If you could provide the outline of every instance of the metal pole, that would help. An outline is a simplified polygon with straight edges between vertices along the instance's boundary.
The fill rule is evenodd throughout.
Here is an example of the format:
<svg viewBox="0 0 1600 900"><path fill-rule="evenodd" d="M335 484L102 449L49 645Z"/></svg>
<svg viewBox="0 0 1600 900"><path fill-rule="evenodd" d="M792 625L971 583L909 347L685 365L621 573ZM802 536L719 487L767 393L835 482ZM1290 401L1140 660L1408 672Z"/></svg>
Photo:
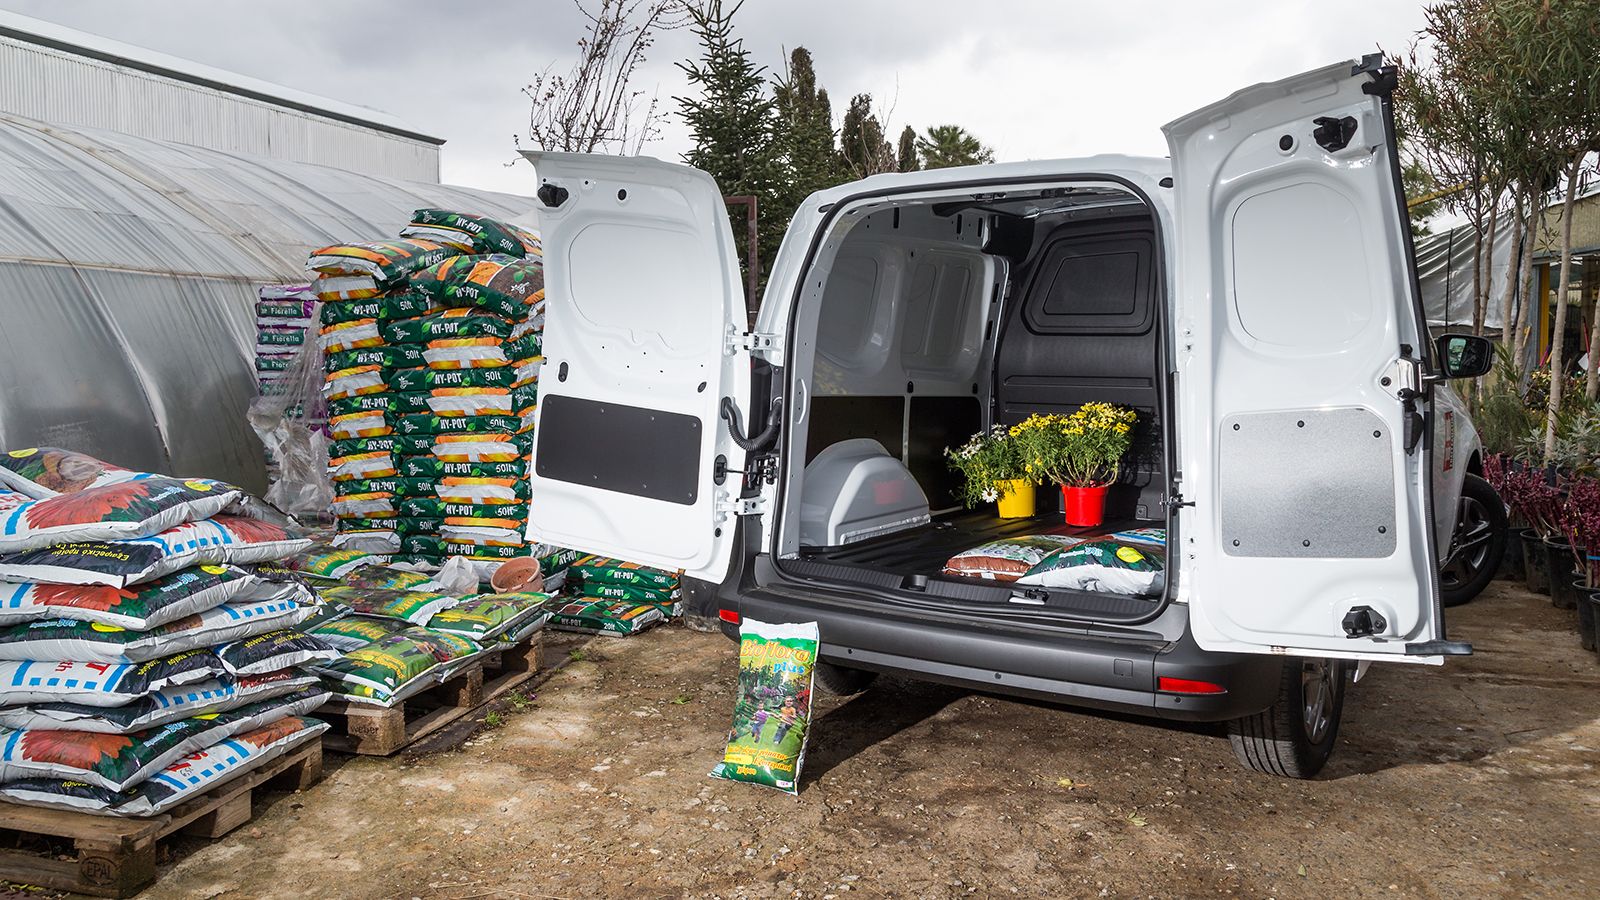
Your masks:
<svg viewBox="0 0 1600 900"><path fill-rule="evenodd" d="M746 285L747 315L752 325L759 303L757 293L759 282L759 235L758 228L759 220L758 197L754 195L733 195L724 197L725 204L732 206L744 206L746 210Z"/></svg>

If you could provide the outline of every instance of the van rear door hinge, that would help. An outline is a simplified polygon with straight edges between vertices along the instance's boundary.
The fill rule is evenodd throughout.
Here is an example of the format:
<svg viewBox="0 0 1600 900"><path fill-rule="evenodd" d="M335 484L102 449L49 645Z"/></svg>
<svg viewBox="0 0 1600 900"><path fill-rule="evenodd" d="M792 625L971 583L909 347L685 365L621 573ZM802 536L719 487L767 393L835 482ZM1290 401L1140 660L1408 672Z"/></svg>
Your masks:
<svg viewBox="0 0 1600 900"><path fill-rule="evenodd" d="M726 335L725 348L729 354L742 350L757 354L769 353L777 348L777 335L772 333L754 332L741 333L730 329Z"/></svg>
<svg viewBox="0 0 1600 900"><path fill-rule="evenodd" d="M716 511L719 515L750 516L762 515L766 514L769 508L768 499L764 496L734 498L725 493L719 493L716 503Z"/></svg>

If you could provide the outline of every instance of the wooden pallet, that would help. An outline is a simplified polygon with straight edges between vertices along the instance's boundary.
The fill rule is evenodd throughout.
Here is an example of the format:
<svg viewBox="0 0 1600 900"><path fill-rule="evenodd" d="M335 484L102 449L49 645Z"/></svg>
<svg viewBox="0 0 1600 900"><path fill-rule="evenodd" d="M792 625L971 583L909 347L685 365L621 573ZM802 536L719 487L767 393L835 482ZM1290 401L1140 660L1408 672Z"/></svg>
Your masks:
<svg viewBox="0 0 1600 900"><path fill-rule="evenodd" d="M0 801L0 833L10 845L23 835L43 835L72 841L78 857L65 860L20 849L0 849L0 880L104 897L122 898L134 896L156 878L157 843L173 833L215 839L251 820L254 789L267 785L285 791L303 790L318 782L322 773L322 742L314 740L297 750L225 783L158 816L146 818L116 818L66 810L31 807Z"/></svg>
<svg viewBox="0 0 1600 900"><path fill-rule="evenodd" d="M324 738L327 749L363 755L388 756L472 714L533 678L539 669L543 635L541 631L527 643L488 654L463 668L438 686L411 697L391 708L334 699L319 709L317 715L334 725Z"/></svg>

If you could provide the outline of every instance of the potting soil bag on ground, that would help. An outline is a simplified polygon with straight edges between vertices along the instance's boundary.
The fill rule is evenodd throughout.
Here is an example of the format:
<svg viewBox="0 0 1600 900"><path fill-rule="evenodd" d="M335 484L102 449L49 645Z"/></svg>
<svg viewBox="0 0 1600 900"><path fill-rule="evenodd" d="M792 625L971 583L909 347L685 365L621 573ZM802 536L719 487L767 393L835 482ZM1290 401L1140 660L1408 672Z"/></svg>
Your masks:
<svg viewBox="0 0 1600 900"><path fill-rule="evenodd" d="M631 601L637 603L660 605L674 604L681 600L681 588L657 588L634 585L614 585L601 582L579 581L576 584L578 596L600 599Z"/></svg>
<svg viewBox="0 0 1600 900"><path fill-rule="evenodd" d="M463 388L459 389L441 389L433 391L427 399L427 411L442 417L475 416L512 416L519 412L510 389Z"/></svg>
<svg viewBox="0 0 1600 900"><path fill-rule="evenodd" d="M459 598L443 594L421 591L403 591L341 586L318 591L325 601L347 606L358 614L398 619L417 626L427 625L434 614L455 604Z"/></svg>
<svg viewBox="0 0 1600 900"><path fill-rule="evenodd" d="M580 560L572 565L570 574L573 578L588 582L673 589L679 587L680 580L678 574L655 569L616 559L592 555Z"/></svg>
<svg viewBox="0 0 1600 900"><path fill-rule="evenodd" d="M426 535L404 535L402 539L402 544L400 554L396 556L396 561L401 556L418 556L436 559L442 558L446 553L443 541L438 536Z"/></svg>
<svg viewBox="0 0 1600 900"><path fill-rule="evenodd" d="M402 477L430 478L453 477L505 479L522 480L528 476L528 466L521 460L509 463L451 463L429 456L408 456L400 458L398 465Z"/></svg>
<svg viewBox="0 0 1600 900"><path fill-rule="evenodd" d="M114 707L132 703L149 694L181 685L187 685L213 678L223 673L220 661L210 651L190 651L139 663L117 663L62 661L0 661L0 697L7 704L66 702L97 707Z"/></svg>
<svg viewBox="0 0 1600 900"><path fill-rule="evenodd" d="M625 601L610 601L581 599L566 603L553 610L549 626L558 630L619 636L631 636L665 620L664 614L654 606L630 603Z"/></svg>
<svg viewBox="0 0 1600 900"><path fill-rule="evenodd" d="M1151 546L1136 546L1103 539L1082 542L1056 551L1043 559L1015 583L1147 597L1164 589L1164 552Z"/></svg>
<svg viewBox="0 0 1600 900"><path fill-rule="evenodd" d="M943 574L1007 581L1013 581L1021 577L1048 555L1066 546L1081 542L1083 538L1061 535L1043 534L996 540L957 554L948 560L943 570Z"/></svg>
<svg viewBox="0 0 1600 900"><path fill-rule="evenodd" d="M54 619L0 628L0 660L71 660L109 662L141 662L256 635L264 632L297 625L311 614L311 608L301 606L292 599L275 599L252 602L226 604L147 631L132 631L94 623Z"/></svg>
<svg viewBox="0 0 1600 900"><path fill-rule="evenodd" d="M345 654L405 629L408 625L400 619L352 616L321 623L308 628L307 632Z"/></svg>
<svg viewBox="0 0 1600 900"><path fill-rule="evenodd" d="M75 780L116 791L137 784L188 753L241 732L248 731L295 713L302 704L326 702L327 693L311 688L314 695L303 698L290 694L213 715L183 719L159 727L127 735L74 731L0 731L0 781L12 781L24 778L51 778Z"/></svg>
<svg viewBox="0 0 1600 900"><path fill-rule="evenodd" d="M97 487L22 504L0 519L0 554L15 554L71 542L128 540L150 536L183 523L212 516L242 498L238 490L219 489L215 482L154 477L146 479Z"/></svg>
<svg viewBox="0 0 1600 900"><path fill-rule="evenodd" d="M417 392L429 392L442 389L477 388L510 388L515 380L514 373L505 367L499 368L449 370L428 368L409 368L397 370L389 376L390 388L396 391Z"/></svg>
<svg viewBox="0 0 1600 900"><path fill-rule="evenodd" d="M375 518L392 517L397 514L396 500L392 494L387 492L361 493L338 495L330 505L330 512L336 518L353 518L360 517Z"/></svg>
<svg viewBox="0 0 1600 900"><path fill-rule="evenodd" d="M212 679L178 687L170 687L117 707L101 707L69 702L43 703L25 707L0 708L0 727L18 730L61 731L81 731L110 734L130 734L198 715L227 711L246 705L308 689L326 692L315 673L292 670L284 670L253 677Z"/></svg>
<svg viewBox="0 0 1600 900"><path fill-rule="evenodd" d="M341 520L339 533L332 538L331 543L336 548L391 555L399 550L401 539L399 532L392 528L349 528L347 521Z"/></svg>
<svg viewBox="0 0 1600 900"><path fill-rule="evenodd" d="M507 503L483 505L451 503L435 498L420 497L407 499L401 503L401 516L421 518L512 519L526 519L528 512L528 503Z"/></svg>
<svg viewBox="0 0 1600 900"><path fill-rule="evenodd" d="M436 299L446 306L480 308L512 320L525 318L533 313L533 305L543 301L545 289L542 261L502 254L477 257L457 257L418 273L412 280L413 288Z"/></svg>
<svg viewBox="0 0 1600 900"><path fill-rule="evenodd" d="M388 561L383 556L356 551L342 550L328 551L321 548L301 554L291 561L291 565L298 571L328 579L341 579L358 569L368 566L381 565Z"/></svg>
<svg viewBox="0 0 1600 900"><path fill-rule="evenodd" d="M361 413L384 413L390 411L392 407L391 395L382 393L355 396L332 401L327 404L329 418L336 418Z"/></svg>
<svg viewBox="0 0 1600 900"><path fill-rule="evenodd" d="M445 593L429 574L385 567L370 567L353 573L344 580L346 586L397 591L429 591Z"/></svg>
<svg viewBox="0 0 1600 900"><path fill-rule="evenodd" d="M440 531L440 537L449 545L466 545L474 547L521 547L525 542L524 537L525 523L514 520L447 519Z"/></svg>
<svg viewBox="0 0 1600 900"><path fill-rule="evenodd" d="M477 560L502 560L532 556L535 545L528 544L512 545L484 544L470 544L444 541L444 555L468 557Z"/></svg>
<svg viewBox="0 0 1600 900"><path fill-rule="evenodd" d="M330 375L348 370L375 367L397 370L408 370L426 365L422 347L409 345L393 347L384 346L359 349L325 355L323 371Z"/></svg>
<svg viewBox="0 0 1600 900"><path fill-rule="evenodd" d="M388 411L395 415L409 415L429 413L433 412L430 402L431 397L428 393L408 392L398 392L391 388L391 393L384 396L388 403Z"/></svg>
<svg viewBox="0 0 1600 900"><path fill-rule="evenodd" d="M325 247L312 252L307 264L308 270L328 275L355 276L368 276L384 286L400 281L411 273L437 264L460 253L458 249L423 240L395 240L389 241L351 243Z"/></svg>
<svg viewBox="0 0 1600 900"><path fill-rule="evenodd" d="M442 529L444 519L431 517L413 517L403 515L396 519L396 529L402 538L402 544L405 537L414 535L431 536L438 536Z"/></svg>
<svg viewBox="0 0 1600 900"><path fill-rule="evenodd" d="M819 641L818 624L770 624L744 619L740 631L739 678L733 720L723 761L710 772L713 777L764 785L797 795L811 715L811 698Z"/></svg>
<svg viewBox="0 0 1600 900"><path fill-rule="evenodd" d="M113 816L146 817L160 814L185 801L201 795L293 751L320 736L330 725L314 718L290 716L220 742L176 761L144 782L124 791L113 791L87 783L60 779L26 779L0 785L0 797L20 804Z"/></svg>
<svg viewBox="0 0 1600 900"><path fill-rule="evenodd" d="M529 620L541 615L550 599L549 594L529 592L525 593L485 594L466 598L455 606L437 613L428 624L429 629L463 637L485 645L521 628Z"/></svg>
<svg viewBox="0 0 1600 900"><path fill-rule="evenodd" d="M186 569L160 579L131 588L118 588L102 585L65 585L0 582L0 625L55 618L65 618L136 630L147 630L228 602L256 580L241 569L224 566L205 566Z"/></svg>
<svg viewBox="0 0 1600 900"><path fill-rule="evenodd" d="M482 647L469 639L424 628L412 627L384 637L333 662L317 667L327 683L337 688L347 699L378 705L388 706L438 682L440 673L450 665L458 665L482 652Z"/></svg>
<svg viewBox="0 0 1600 900"><path fill-rule="evenodd" d="M520 258L538 250L537 239L516 227L489 217L431 208L424 208L413 211L411 222L400 231L402 237L429 241L458 249L464 253L481 254L497 253Z"/></svg>
<svg viewBox="0 0 1600 900"><path fill-rule="evenodd" d="M292 629L280 629L218 646L214 651L229 675L237 677L257 676L284 669L339 658L340 650L312 636Z"/></svg>

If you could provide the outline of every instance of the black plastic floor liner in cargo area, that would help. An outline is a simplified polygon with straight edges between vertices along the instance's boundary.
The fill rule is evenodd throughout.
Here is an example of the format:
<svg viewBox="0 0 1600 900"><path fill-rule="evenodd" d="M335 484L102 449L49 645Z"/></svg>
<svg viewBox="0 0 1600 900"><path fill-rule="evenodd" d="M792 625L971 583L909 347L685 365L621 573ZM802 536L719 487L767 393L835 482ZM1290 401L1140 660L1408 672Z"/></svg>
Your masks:
<svg viewBox="0 0 1600 900"><path fill-rule="evenodd" d="M1161 522L1129 519L1109 522L1090 528L1067 526L1060 515L1012 519L1002 519L989 513L969 512L937 520L931 525L843 546L802 551L801 559L902 575L939 575L948 559L958 553L998 539L1039 534L1059 534L1089 536L1142 527L1161 527Z"/></svg>

